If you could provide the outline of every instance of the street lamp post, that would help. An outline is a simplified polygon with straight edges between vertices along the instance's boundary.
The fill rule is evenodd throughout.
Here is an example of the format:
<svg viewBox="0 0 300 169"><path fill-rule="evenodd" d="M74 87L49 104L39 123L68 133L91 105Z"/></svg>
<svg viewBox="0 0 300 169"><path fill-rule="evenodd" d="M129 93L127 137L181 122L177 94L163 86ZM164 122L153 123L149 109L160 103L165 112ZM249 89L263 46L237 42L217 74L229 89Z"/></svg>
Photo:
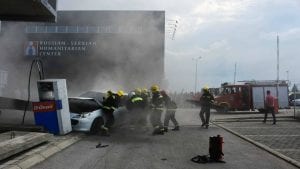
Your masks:
<svg viewBox="0 0 300 169"><path fill-rule="evenodd" d="M195 92L194 92L196 95L197 87L197 73L198 71L197 70L198 60L202 58L200 55L199 57L195 58L192 59L196 61L195 77Z"/></svg>
<svg viewBox="0 0 300 169"><path fill-rule="evenodd" d="M286 71L287 75L287 82L289 85L289 70Z"/></svg>

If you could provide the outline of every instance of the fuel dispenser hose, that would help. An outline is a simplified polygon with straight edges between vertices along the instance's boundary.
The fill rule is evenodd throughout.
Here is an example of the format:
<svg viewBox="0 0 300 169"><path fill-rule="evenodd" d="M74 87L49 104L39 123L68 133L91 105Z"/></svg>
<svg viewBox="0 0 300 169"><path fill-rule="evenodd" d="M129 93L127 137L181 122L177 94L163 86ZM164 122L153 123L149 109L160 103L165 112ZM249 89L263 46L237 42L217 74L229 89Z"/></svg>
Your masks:
<svg viewBox="0 0 300 169"><path fill-rule="evenodd" d="M42 60L39 58L35 58L32 62L30 67L28 83L28 89L27 87L28 96L27 101L25 106L23 115L22 122L21 124L24 125L24 120L25 122L26 113L29 105L30 99L30 95L31 97L30 92L31 94L30 87L31 81L32 69L35 64L37 67L37 68L39 75L40 80L43 80L44 78L44 72Z"/></svg>

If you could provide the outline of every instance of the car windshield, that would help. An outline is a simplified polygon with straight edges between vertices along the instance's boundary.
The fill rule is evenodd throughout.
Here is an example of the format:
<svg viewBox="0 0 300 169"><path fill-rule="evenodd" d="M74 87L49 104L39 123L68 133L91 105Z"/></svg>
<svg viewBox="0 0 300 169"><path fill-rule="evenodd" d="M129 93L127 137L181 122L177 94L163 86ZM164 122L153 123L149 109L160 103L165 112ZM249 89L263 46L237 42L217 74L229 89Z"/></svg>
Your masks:
<svg viewBox="0 0 300 169"><path fill-rule="evenodd" d="M69 104L70 112L74 113L78 113L91 112L101 108L101 104L100 106L94 99L90 98L91 99L83 98L69 98Z"/></svg>
<svg viewBox="0 0 300 169"><path fill-rule="evenodd" d="M105 93L92 91L87 91L89 92L86 92L80 95L80 97L85 97L94 99L94 100L100 104L102 103L103 99L103 97L107 96L106 95Z"/></svg>

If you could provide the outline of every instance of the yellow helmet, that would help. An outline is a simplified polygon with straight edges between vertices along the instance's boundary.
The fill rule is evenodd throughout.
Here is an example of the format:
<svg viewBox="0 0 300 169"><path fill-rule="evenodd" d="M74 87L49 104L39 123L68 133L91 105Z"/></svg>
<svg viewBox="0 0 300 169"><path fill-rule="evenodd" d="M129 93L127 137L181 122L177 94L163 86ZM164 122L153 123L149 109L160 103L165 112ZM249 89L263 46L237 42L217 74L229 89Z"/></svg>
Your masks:
<svg viewBox="0 0 300 169"><path fill-rule="evenodd" d="M114 95L112 94L114 93L110 90L108 90L107 93L107 97Z"/></svg>
<svg viewBox="0 0 300 169"><path fill-rule="evenodd" d="M140 95L142 92L143 91L139 88L136 88L134 91L136 95Z"/></svg>
<svg viewBox="0 0 300 169"><path fill-rule="evenodd" d="M154 92L158 92L159 90L159 86L155 84L151 86L151 91Z"/></svg>
<svg viewBox="0 0 300 169"><path fill-rule="evenodd" d="M208 86L204 86L202 90L207 92L208 90L209 92L209 87Z"/></svg>
<svg viewBox="0 0 300 169"><path fill-rule="evenodd" d="M148 89L147 88L143 88L142 91L142 93L145 93L143 94L148 93Z"/></svg>
<svg viewBox="0 0 300 169"><path fill-rule="evenodd" d="M120 90L117 92L118 97L119 95L120 97L124 95L124 91Z"/></svg>

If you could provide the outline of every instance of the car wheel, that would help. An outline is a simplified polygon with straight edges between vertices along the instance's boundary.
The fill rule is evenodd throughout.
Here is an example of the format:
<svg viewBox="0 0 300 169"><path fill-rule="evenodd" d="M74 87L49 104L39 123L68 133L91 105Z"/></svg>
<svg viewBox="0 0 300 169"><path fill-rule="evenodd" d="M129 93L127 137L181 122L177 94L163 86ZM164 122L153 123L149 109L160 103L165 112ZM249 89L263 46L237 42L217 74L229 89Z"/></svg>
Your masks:
<svg viewBox="0 0 300 169"><path fill-rule="evenodd" d="M221 112L223 113L227 113L229 110L229 106L226 104L222 104L220 105L221 107Z"/></svg>
<svg viewBox="0 0 300 169"><path fill-rule="evenodd" d="M102 124L103 125L104 125L104 121L102 117L98 117L95 119L94 120L91 126L90 131L91 134L95 134L99 132L100 132Z"/></svg>

